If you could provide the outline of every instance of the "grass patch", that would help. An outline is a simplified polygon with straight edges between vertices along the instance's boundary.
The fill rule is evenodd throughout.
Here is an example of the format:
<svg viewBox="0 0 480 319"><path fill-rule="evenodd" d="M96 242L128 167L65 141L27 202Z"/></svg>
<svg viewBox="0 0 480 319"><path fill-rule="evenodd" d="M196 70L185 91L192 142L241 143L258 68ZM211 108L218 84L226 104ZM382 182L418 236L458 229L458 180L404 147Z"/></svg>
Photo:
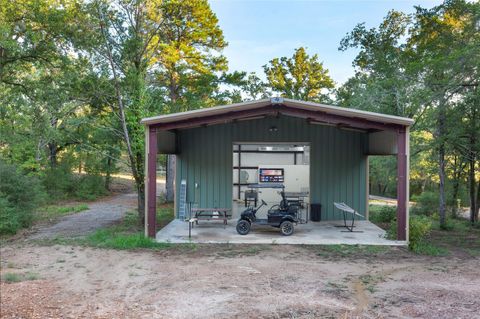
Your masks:
<svg viewBox="0 0 480 319"><path fill-rule="evenodd" d="M480 256L480 242L479 245L475 248L466 248L465 250L469 255L473 257L477 257Z"/></svg>
<svg viewBox="0 0 480 319"><path fill-rule="evenodd" d="M89 235L83 238L59 238L41 243L48 244L79 245L102 248L122 250L147 249L160 250L176 248L191 250L197 249L194 244L183 244L159 243L152 239L144 236L144 227L139 221L137 213L133 211L127 213L123 219L118 223L112 226L100 229ZM165 225L173 219L173 208L171 204L160 206L157 215L157 224Z"/></svg>
<svg viewBox="0 0 480 319"><path fill-rule="evenodd" d="M238 245L236 244L234 245L227 244L225 245L219 246L224 249L217 251L216 255L226 258L233 258L243 256L253 256L257 255L263 251L271 249L268 245Z"/></svg>
<svg viewBox="0 0 480 319"><path fill-rule="evenodd" d="M328 288L335 290L341 290L346 291L348 290L348 286L344 284L340 283L332 282L333 281L328 281L326 285L327 285Z"/></svg>
<svg viewBox="0 0 480 319"><path fill-rule="evenodd" d="M374 293L376 290L376 285L381 282L382 282L386 281L384 277L380 275L376 275L366 274L359 277L360 280L364 286L366 290L370 292L370 293Z"/></svg>
<svg viewBox="0 0 480 319"><path fill-rule="evenodd" d="M167 249L173 246L171 243L159 243L152 239L145 236L143 226L139 222L137 212L128 212L121 223L110 227L98 230L94 233L88 236L83 240L85 245L96 247L124 250L144 248L149 249ZM165 207L164 209L160 209L157 215L157 221L166 223L169 218L173 216L173 208L169 207Z"/></svg>
<svg viewBox="0 0 480 319"><path fill-rule="evenodd" d="M157 212L156 219L157 230L163 228L175 218L173 205L171 204L162 204L161 206L157 208Z"/></svg>
<svg viewBox="0 0 480 319"><path fill-rule="evenodd" d="M29 273L25 274L25 279L31 281L31 280L35 280L39 279L39 275L37 273L31 272L27 272Z"/></svg>
<svg viewBox="0 0 480 319"><path fill-rule="evenodd" d="M412 248L413 252L417 254L423 255L434 256L444 256L449 255L449 250L443 247L440 247L433 244L429 242L423 240L419 242Z"/></svg>
<svg viewBox="0 0 480 319"><path fill-rule="evenodd" d="M130 234L126 233L118 232L114 229L102 229L87 237L79 243L87 246L112 249L123 250L146 249L161 250L177 248L191 251L196 249L196 245L192 243L184 244L160 243L151 238L145 237L143 232Z"/></svg>
<svg viewBox="0 0 480 319"><path fill-rule="evenodd" d="M84 241L89 246L104 248L107 248L123 250L143 248L156 249L163 249L170 248L172 244L168 243L158 243L151 238L145 237L143 233L138 233L130 234L119 232L118 229L112 228L108 228L106 229L102 229L97 231L91 235L86 237Z"/></svg>
<svg viewBox="0 0 480 319"><path fill-rule="evenodd" d="M474 227L469 221L461 219L455 218L451 218L447 219L445 226L441 227L440 224L439 220L436 218L432 221L432 225L433 229L439 230L450 231L463 232L467 232L474 231Z"/></svg>
<svg viewBox="0 0 480 319"><path fill-rule="evenodd" d="M6 273L2 276L2 280L5 282L12 283L24 281L28 281L35 280L39 279L39 275L36 273L32 272L28 272L23 274L15 273Z"/></svg>
<svg viewBox="0 0 480 319"><path fill-rule="evenodd" d="M46 206L38 210L35 216L35 222L39 222L51 220L67 215L76 213L87 210L89 209L88 205L84 203L80 203L82 204L66 206L60 205L52 205Z"/></svg>
<svg viewBox="0 0 480 319"><path fill-rule="evenodd" d="M12 283L14 282L18 282L22 281L22 277L19 274L15 273L5 273L3 277L3 281Z"/></svg>
<svg viewBox="0 0 480 319"><path fill-rule="evenodd" d="M385 253L389 251L390 247L386 246L364 245L310 245L312 246L305 246L315 251L317 255L322 256L339 256L343 257L364 255L368 256L372 256Z"/></svg>
<svg viewBox="0 0 480 319"><path fill-rule="evenodd" d="M465 257L469 258L480 254L480 230L477 225L472 225L469 221L461 219L449 218L446 227L441 228L437 219L432 222L432 231L430 235L426 240L426 245L429 244L441 250L438 254L435 248L431 249L428 247L422 247L422 252L425 251L429 254L438 255L442 256L445 250L454 255L461 257Z"/></svg>

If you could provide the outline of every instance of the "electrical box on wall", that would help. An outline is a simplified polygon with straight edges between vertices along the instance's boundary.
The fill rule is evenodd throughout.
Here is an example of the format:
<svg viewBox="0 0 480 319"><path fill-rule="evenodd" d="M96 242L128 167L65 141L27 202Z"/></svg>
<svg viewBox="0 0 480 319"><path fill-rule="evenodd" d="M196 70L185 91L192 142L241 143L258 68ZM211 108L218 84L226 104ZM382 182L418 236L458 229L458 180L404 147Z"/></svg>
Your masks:
<svg viewBox="0 0 480 319"><path fill-rule="evenodd" d="M284 181L284 169L282 168L259 168L259 182L262 183L262 182L269 183L283 183Z"/></svg>

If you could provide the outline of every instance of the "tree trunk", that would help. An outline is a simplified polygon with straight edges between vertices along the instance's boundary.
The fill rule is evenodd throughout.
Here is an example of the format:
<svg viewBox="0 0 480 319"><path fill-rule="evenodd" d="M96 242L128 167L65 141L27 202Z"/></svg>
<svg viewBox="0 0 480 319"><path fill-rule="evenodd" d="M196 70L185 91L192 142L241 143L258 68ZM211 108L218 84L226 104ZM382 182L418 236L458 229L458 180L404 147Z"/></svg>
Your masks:
<svg viewBox="0 0 480 319"><path fill-rule="evenodd" d="M440 224L441 226L445 226L446 222L446 212L445 189L445 148L443 144L443 142L439 150L439 178L440 182L439 187L439 208Z"/></svg>
<svg viewBox="0 0 480 319"><path fill-rule="evenodd" d="M108 157L107 160L107 168L105 180L105 189L109 191L110 191L111 177L112 160L111 157Z"/></svg>
<svg viewBox="0 0 480 319"><path fill-rule="evenodd" d="M137 206L139 212L143 212L143 216L144 217L140 216L142 222L145 222L145 190L143 186L140 187L139 188L137 184L137 199L138 203Z"/></svg>
<svg viewBox="0 0 480 319"><path fill-rule="evenodd" d="M470 220L473 224L476 220L477 196L475 188L476 184L475 175L475 153L472 147L474 147L474 140L472 136L470 139L470 147L471 147L469 154L470 152L469 161L469 187L470 209Z"/></svg>
<svg viewBox="0 0 480 319"><path fill-rule="evenodd" d="M454 181L453 189L452 194L452 205L453 203L452 211L452 215L453 217L457 217L459 212L459 210L458 212L459 207L457 204L459 188L459 180L457 177Z"/></svg>
<svg viewBox="0 0 480 319"><path fill-rule="evenodd" d="M113 76L113 84L117 101L124 140L127 148L127 153L129 160L132 173L137 186L138 198L144 198L144 189L143 176L140 176L137 167L137 163L135 155L132 150L131 141L127 124L121 89L117 73L116 65L113 59L111 45L106 35L106 32L104 28L104 18L102 13L99 8L99 17L101 18L100 27L105 43L108 62ZM145 206L143 200L139 200L137 207L140 221L144 221L145 215Z"/></svg>
<svg viewBox="0 0 480 319"><path fill-rule="evenodd" d="M460 184L460 179L462 175L462 173L464 169L464 165L457 155L456 157L455 155L454 159L453 184L452 196L451 200L452 206L452 215L453 217L457 217L459 213L460 209L460 205L458 197L459 190Z"/></svg>
<svg viewBox="0 0 480 319"><path fill-rule="evenodd" d="M446 209L445 186L445 178L446 174L445 169L445 139L446 131L445 133L446 117L445 102L443 97L439 105L439 110L437 121L437 126L436 137L439 141L438 152L439 167L438 171L439 177L439 208L440 226L445 228L446 224Z"/></svg>
<svg viewBox="0 0 480 319"><path fill-rule="evenodd" d="M174 184L175 174L176 160L176 156L174 155L167 155L166 176L166 194L165 198L167 202L173 202L174 200Z"/></svg>
<svg viewBox="0 0 480 319"><path fill-rule="evenodd" d="M166 202L174 202L174 183L175 175L176 159L175 155L167 155L166 174L165 197ZM179 98L178 89L178 78L179 76L175 69L176 67L175 65L171 65L169 75L170 73L169 95L171 104L174 108L176 112L180 111L177 104Z"/></svg>
<svg viewBox="0 0 480 319"><path fill-rule="evenodd" d="M479 179L477 187L477 193L476 204L477 202L476 209L476 214L474 216L475 218L475 222L477 222L479 221L480 207L480 179Z"/></svg>
<svg viewBox="0 0 480 319"><path fill-rule="evenodd" d="M58 151L57 145L53 142L49 143L48 144L49 152L49 156L50 166L52 169L56 167L57 165L57 149Z"/></svg>

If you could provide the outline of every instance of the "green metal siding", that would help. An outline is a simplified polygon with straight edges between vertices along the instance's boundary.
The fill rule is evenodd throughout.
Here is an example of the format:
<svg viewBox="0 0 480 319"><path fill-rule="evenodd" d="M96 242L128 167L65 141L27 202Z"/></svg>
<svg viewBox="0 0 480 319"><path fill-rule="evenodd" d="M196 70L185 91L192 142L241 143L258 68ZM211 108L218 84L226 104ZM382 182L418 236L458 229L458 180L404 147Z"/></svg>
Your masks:
<svg viewBox="0 0 480 319"><path fill-rule="evenodd" d="M322 203L322 220L329 220L340 219L341 215L333 206L334 201L344 202L364 214L366 205L366 156L364 151L367 143L367 134L343 130L328 126L307 124L305 120L286 116L280 116L276 118L271 117L260 119L188 129L179 131L179 153L177 157L177 192L182 179L187 180L187 201L196 203L201 207L222 207L230 208L232 204L232 179L233 143L238 142L249 143L253 142L290 143L310 143L310 196L311 203ZM276 132L268 131L271 126L278 127ZM198 189L194 186L198 182Z"/></svg>

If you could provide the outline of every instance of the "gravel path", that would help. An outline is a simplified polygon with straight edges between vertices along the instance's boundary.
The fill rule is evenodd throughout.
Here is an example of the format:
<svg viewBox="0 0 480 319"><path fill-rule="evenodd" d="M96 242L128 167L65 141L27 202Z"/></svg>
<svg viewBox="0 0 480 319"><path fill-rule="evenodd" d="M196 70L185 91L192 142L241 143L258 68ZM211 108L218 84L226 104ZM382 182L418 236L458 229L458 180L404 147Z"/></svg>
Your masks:
<svg viewBox="0 0 480 319"><path fill-rule="evenodd" d="M76 237L83 236L96 230L96 229L111 225L122 218L126 212L135 209L137 204L137 193L130 193L128 194L121 194L108 197L92 203L88 204L89 208L88 210L61 218L59 222L53 225L40 227L29 239L52 239L58 237Z"/></svg>
<svg viewBox="0 0 480 319"><path fill-rule="evenodd" d="M116 195L110 196L88 204L89 209L82 212L66 216L60 219L56 224L39 227L28 239L52 239L60 237L80 237L91 233L96 230L110 225L118 221L128 212L137 208L137 193L122 193ZM162 180L157 180L157 196L165 191L165 182Z"/></svg>

